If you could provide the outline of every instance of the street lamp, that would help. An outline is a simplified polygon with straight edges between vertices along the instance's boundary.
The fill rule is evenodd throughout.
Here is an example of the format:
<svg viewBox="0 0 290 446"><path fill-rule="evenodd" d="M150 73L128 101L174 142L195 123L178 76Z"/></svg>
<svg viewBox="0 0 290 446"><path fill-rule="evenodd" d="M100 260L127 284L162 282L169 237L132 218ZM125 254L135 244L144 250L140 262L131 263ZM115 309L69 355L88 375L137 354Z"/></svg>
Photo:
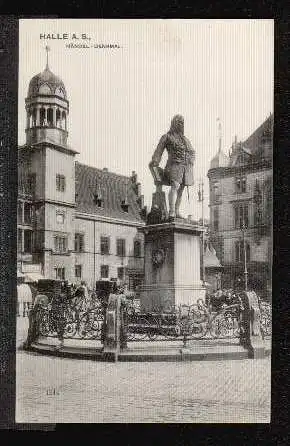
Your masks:
<svg viewBox="0 0 290 446"><path fill-rule="evenodd" d="M245 290L247 293L248 289L248 279L247 262L246 244L245 238L246 226L244 220L241 228L243 236L243 242L244 260L244 278Z"/></svg>
<svg viewBox="0 0 290 446"><path fill-rule="evenodd" d="M201 202L202 212L202 229L203 227L202 236L202 275L203 285L205 285L205 270L204 251L204 206L204 185L203 180L200 180L199 183L198 188L199 186L198 193L198 202Z"/></svg>

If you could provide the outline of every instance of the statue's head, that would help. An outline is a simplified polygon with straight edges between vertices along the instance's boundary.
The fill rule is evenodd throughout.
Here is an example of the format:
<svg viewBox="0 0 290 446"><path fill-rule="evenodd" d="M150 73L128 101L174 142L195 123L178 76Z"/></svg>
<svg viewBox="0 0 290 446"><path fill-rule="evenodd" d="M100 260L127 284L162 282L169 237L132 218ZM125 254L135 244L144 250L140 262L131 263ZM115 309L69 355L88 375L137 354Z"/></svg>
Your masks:
<svg viewBox="0 0 290 446"><path fill-rule="evenodd" d="M184 120L183 116L178 114L179 115L176 115L172 118L171 123L170 131L175 133L179 133L183 134L184 132Z"/></svg>

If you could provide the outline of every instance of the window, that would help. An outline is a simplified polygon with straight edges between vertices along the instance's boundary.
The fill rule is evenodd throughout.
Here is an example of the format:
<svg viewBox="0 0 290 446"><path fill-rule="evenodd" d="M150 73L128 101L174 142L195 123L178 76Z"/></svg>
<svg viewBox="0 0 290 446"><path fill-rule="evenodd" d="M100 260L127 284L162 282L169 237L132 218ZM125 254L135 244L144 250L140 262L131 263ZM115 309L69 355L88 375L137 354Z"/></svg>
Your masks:
<svg viewBox="0 0 290 446"><path fill-rule="evenodd" d="M64 192L65 190L65 176L63 175L57 174L56 177L56 187L57 191L59 191Z"/></svg>
<svg viewBox="0 0 290 446"><path fill-rule="evenodd" d="M20 229L18 229L17 234L17 250L18 252L22 252L22 230Z"/></svg>
<svg viewBox="0 0 290 446"><path fill-rule="evenodd" d="M75 252L84 252L84 234L78 233L76 233L75 236Z"/></svg>
<svg viewBox="0 0 290 446"><path fill-rule="evenodd" d="M124 278L124 267L118 267L117 270L117 276L119 280L123 280Z"/></svg>
<svg viewBox="0 0 290 446"><path fill-rule="evenodd" d="M24 203L24 223L27 224L31 224L32 222L32 207L31 203Z"/></svg>
<svg viewBox="0 0 290 446"><path fill-rule="evenodd" d="M237 177L236 180L236 193L242 193L246 192L246 177Z"/></svg>
<svg viewBox="0 0 290 446"><path fill-rule="evenodd" d="M23 217L22 211L23 212L22 202L18 202L17 207L17 218L19 223L22 223Z"/></svg>
<svg viewBox="0 0 290 446"><path fill-rule="evenodd" d="M101 195L99 194L95 194L94 197L94 202L97 206L98 207L102 207L103 205L103 199Z"/></svg>
<svg viewBox="0 0 290 446"><path fill-rule="evenodd" d="M67 237L63 236L55 236L54 240L55 244L55 252L62 253L67 252Z"/></svg>
<svg viewBox="0 0 290 446"><path fill-rule="evenodd" d="M75 265L75 276L77 279L81 279L82 277L82 265Z"/></svg>
<svg viewBox="0 0 290 446"><path fill-rule="evenodd" d="M104 255L109 254L110 246L110 241L109 237L101 236L100 243L101 250L101 254Z"/></svg>
<svg viewBox="0 0 290 446"><path fill-rule="evenodd" d="M46 112L44 108L41 108L40 111L40 126L44 126L46 123Z"/></svg>
<svg viewBox="0 0 290 446"><path fill-rule="evenodd" d="M262 222L263 218L262 220L262 211L260 207L258 205L255 209L254 214L254 224L255 226L259 226Z"/></svg>
<svg viewBox="0 0 290 446"><path fill-rule="evenodd" d="M234 210L235 216L235 228L240 228L241 230L244 224L247 228L249 223L248 214L248 204L242 204L235 206Z"/></svg>
<svg viewBox="0 0 290 446"><path fill-rule="evenodd" d="M220 188L219 183L215 182L213 185L211 191L212 189L212 200L215 201L219 201L221 197L220 192Z"/></svg>
<svg viewBox="0 0 290 446"><path fill-rule="evenodd" d="M125 243L125 239L117 239L117 256L124 257L126 254Z"/></svg>
<svg viewBox="0 0 290 446"><path fill-rule="evenodd" d="M58 267L54 268L55 270L55 278L59 280L65 280L65 268L63 267Z"/></svg>
<svg viewBox="0 0 290 446"><path fill-rule="evenodd" d="M240 240L235 243L235 258L236 262L243 262L245 261L244 254L244 242ZM250 260L250 247L248 242L245 242L246 250L246 261L249 262Z"/></svg>
<svg viewBox="0 0 290 446"><path fill-rule="evenodd" d="M214 231L218 231L219 229L219 209L217 208L216 207L213 211L213 227Z"/></svg>
<svg viewBox="0 0 290 446"><path fill-rule="evenodd" d="M51 127L53 126L53 112L52 108L49 108L47 111L47 118L48 126Z"/></svg>
<svg viewBox="0 0 290 446"><path fill-rule="evenodd" d="M60 125L61 116L60 111L58 108L56 111L56 126L59 127Z"/></svg>
<svg viewBox="0 0 290 446"><path fill-rule="evenodd" d="M28 194L34 194L35 190L36 182L36 174L34 173L32 173L28 175L27 180L27 189Z"/></svg>
<svg viewBox="0 0 290 446"><path fill-rule="evenodd" d="M101 278L108 278L109 276L109 266L107 265L101 265Z"/></svg>
<svg viewBox="0 0 290 446"><path fill-rule="evenodd" d="M56 215L56 219L57 223L61 224L65 223L64 222L65 217L63 212L57 212Z"/></svg>
<svg viewBox="0 0 290 446"><path fill-rule="evenodd" d="M139 241L134 241L134 257L141 257L141 242Z"/></svg>
<svg viewBox="0 0 290 446"><path fill-rule="evenodd" d="M32 231L28 230L24 230L24 253L31 254L32 252Z"/></svg>
<svg viewBox="0 0 290 446"><path fill-rule="evenodd" d="M127 200L122 200L121 203L121 207L124 212L128 213L129 208L129 204L128 204Z"/></svg>
<svg viewBox="0 0 290 446"><path fill-rule="evenodd" d="M34 126L35 128L37 121L37 113L36 109L33 109L32 114L32 126Z"/></svg>

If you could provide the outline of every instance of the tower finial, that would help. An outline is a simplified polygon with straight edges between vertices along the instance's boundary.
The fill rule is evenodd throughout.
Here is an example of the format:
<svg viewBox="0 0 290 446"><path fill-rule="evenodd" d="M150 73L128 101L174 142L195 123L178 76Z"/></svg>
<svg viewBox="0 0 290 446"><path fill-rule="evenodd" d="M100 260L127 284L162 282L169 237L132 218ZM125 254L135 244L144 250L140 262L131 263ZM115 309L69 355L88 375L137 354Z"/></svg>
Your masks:
<svg viewBox="0 0 290 446"><path fill-rule="evenodd" d="M218 124L218 141L219 139L218 147L218 151L221 152L222 138L222 128L220 119L219 117L217 118Z"/></svg>
<svg viewBox="0 0 290 446"><path fill-rule="evenodd" d="M48 46L45 47L47 58L46 69L49 69L48 58L48 54L50 50L50 47Z"/></svg>

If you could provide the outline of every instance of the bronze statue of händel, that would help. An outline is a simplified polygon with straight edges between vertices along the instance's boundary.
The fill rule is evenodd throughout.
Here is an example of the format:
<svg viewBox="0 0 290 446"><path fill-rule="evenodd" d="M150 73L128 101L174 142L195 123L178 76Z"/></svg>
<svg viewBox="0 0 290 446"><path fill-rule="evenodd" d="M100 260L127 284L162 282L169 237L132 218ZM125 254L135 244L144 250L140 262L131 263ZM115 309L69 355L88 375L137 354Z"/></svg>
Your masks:
<svg viewBox="0 0 290 446"><path fill-rule="evenodd" d="M169 217L174 217L181 218L179 210L182 196L185 186L189 186L194 184L193 169L195 158L195 151L192 147L190 142L184 135L184 119L182 115L177 115L172 118L170 130L162 136L154 153L149 166L155 182L156 186L168 185L172 186L168 195L169 207ZM159 166L165 148L168 153L168 160L164 172Z"/></svg>

